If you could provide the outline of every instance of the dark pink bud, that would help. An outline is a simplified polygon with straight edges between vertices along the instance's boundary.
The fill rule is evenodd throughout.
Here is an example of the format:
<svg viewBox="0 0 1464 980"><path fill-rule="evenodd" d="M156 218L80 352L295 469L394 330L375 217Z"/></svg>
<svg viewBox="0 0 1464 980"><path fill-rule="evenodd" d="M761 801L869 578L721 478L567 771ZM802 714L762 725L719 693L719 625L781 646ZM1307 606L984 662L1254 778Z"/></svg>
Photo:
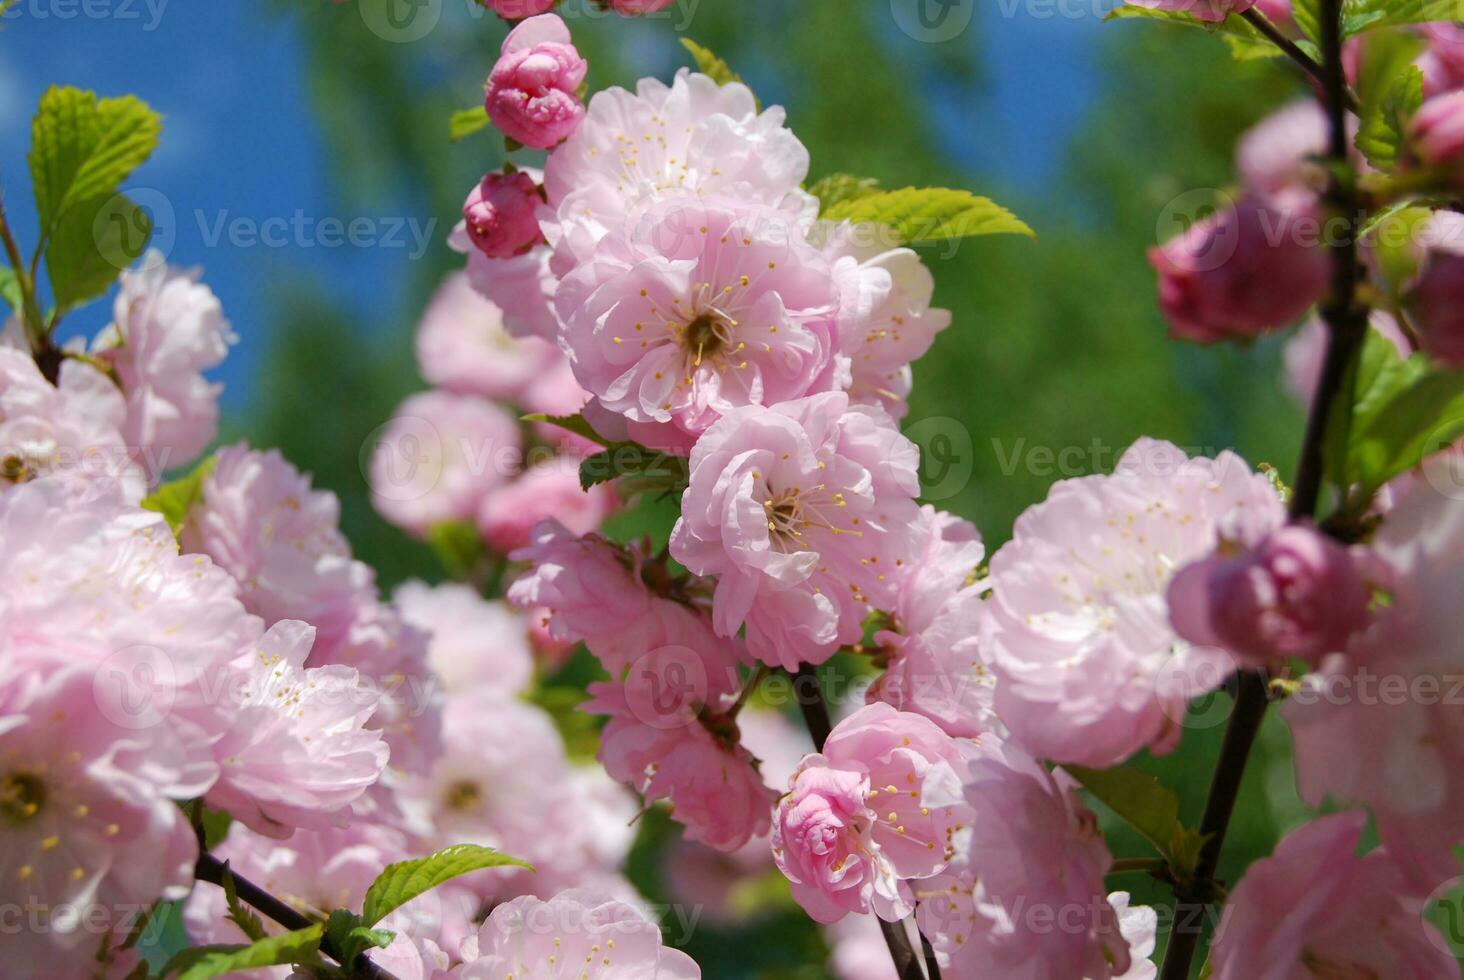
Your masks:
<svg viewBox="0 0 1464 980"><path fill-rule="evenodd" d="M493 173L486 175L467 197L463 209L466 230L474 245L488 257L497 259L508 258L528 252L542 237L536 215L537 208L543 200L533 179L523 171L510 174Z"/></svg>

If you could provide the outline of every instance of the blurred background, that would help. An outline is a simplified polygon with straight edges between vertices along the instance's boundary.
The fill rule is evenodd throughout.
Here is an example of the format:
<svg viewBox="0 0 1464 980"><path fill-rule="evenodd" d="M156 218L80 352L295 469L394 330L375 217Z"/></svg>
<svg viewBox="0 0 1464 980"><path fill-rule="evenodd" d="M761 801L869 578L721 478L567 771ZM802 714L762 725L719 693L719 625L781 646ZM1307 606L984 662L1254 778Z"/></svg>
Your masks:
<svg viewBox="0 0 1464 980"><path fill-rule="evenodd" d="M1136 22L1102 23L1117 0L685 0L654 16L627 22L580 0L566 0L561 12L590 63L592 89L670 75L689 59L677 39L688 36L722 55L767 103L788 105L790 125L812 152L814 178L835 171L878 177L886 187L929 184L968 187L1010 206L1039 232L1037 239L977 239L923 250L954 323L918 365L907 430L925 446L931 500L976 522L993 551L1008 535L1013 519L1056 479L1109 469L1134 437L1151 434L1210 455L1226 447L1290 474L1302 421L1281 380L1280 342L1205 350L1166 339L1144 250L1173 232L1174 202L1188 191L1227 185L1235 137L1264 113L1306 89L1281 63L1232 60L1224 44L1192 31ZM463 261L444 244L468 187L501 160L501 142L487 131L454 145L446 137L451 111L476 105L507 26L470 0L287 0L210 4L157 0L19 0L0 26L0 190L21 234L35 226L24 158L31 111L46 85L59 83L142 96L166 117L162 148L126 190L154 214L157 245L174 264L201 266L241 339L219 376L226 384L224 439L277 448L342 498L345 531L388 589L406 577L442 578L433 553L375 516L361 469L362 446L404 396L423 387L411 352L412 330L431 290ZM751 896L746 928L698 928L688 948L712 977L822 977L823 941L777 888ZM1262 854L1305 815L1293 793L1286 730L1272 719L1252 767L1227 852L1229 871ZM1177 754L1141 762L1177 788L1196 822L1229 702L1201 705ZM665 895L655 856L675 829L655 815L645 821L633 876L653 901ZM66 331L91 334L109 317L100 303L76 314ZM664 535L670 520L659 511L627 517L624 528ZM1117 857L1145 855L1142 841L1118 828L1111 840ZM1159 901L1166 892L1134 877L1113 883ZM352 244L328 230L355 220ZM414 16L393 17L388 5L413 3Z"/></svg>

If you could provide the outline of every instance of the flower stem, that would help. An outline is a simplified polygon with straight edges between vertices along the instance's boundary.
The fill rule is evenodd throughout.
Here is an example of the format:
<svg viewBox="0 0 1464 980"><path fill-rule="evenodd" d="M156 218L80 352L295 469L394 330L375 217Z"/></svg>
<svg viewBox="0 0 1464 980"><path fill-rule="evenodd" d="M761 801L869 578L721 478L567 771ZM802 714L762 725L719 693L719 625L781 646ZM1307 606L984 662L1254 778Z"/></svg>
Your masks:
<svg viewBox="0 0 1464 980"><path fill-rule="evenodd" d="M816 669L805 663L792 676L793 690L816 750L822 752L832 726ZM876 916L894 964L899 980L926 980L919 957L912 946L903 924L887 922ZM930 980L938 980L935 975Z"/></svg>
<svg viewBox="0 0 1464 980"><path fill-rule="evenodd" d="M201 850L195 869L195 878L222 887L226 873L231 876L238 898L288 930L307 928L315 923L281 900L228 868L225 864L206 850ZM396 980L394 975L382 969L363 955L357 958L356 965L349 975L366 980ZM328 939L322 938L321 951L339 962L340 958L333 952Z"/></svg>
<svg viewBox="0 0 1464 980"><path fill-rule="evenodd" d="M1287 36L1257 8L1253 7L1240 15L1258 31L1279 48L1284 54L1319 82L1325 82L1325 68L1309 55ZM1344 84L1342 91L1342 98L1345 108L1355 113L1360 111L1358 99L1351 89Z"/></svg>
<svg viewBox="0 0 1464 980"><path fill-rule="evenodd" d="M1314 518L1324 476L1324 446L1335 403L1344 398L1349 406L1351 367L1366 335L1367 312L1357 299L1356 188L1347 169L1349 146L1346 123L1349 96L1342 63L1341 0L1320 0L1322 98L1329 122L1332 175L1327 202L1345 224L1344 232L1328 245L1333 268L1331 286L1320 310L1328 328L1328 342L1322 373L1309 412L1289 512L1293 520ZM1200 828L1206 838L1193 878L1176 888L1176 915L1160 980L1187 980L1206 912L1217 893L1215 874L1248 759L1268 706L1267 681L1257 672L1242 671L1236 677L1236 704L1228 724Z"/></svg>

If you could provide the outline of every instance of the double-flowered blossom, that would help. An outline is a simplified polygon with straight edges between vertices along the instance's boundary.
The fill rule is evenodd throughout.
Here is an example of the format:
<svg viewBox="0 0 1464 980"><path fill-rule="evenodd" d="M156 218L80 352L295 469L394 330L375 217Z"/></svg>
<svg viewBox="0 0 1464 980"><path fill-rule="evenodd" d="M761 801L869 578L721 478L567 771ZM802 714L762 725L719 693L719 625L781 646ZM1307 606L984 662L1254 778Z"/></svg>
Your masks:
<svg viewBox="0 0 1464 980"><path fill-rule="evenodd" d="M105 492L118 492L132 502L140 500L146 491L147 477L135 461L120 431L127 415L123 400L111 382L85 367L63 364L59 388L46 380L28 353L0 344L0 494L17 485L48 477L80 494L101 488Z"/></svg>
<svg viewBox="0 0 1464 980"><path fill-rule="evenodd" d="M92 354L114 373L128 404L122 432L127 445L153 478L168 469L184 466L196 458L217 434L220 384L208 381L202 373L219 365L237 340L215 294L198 280L200 273L168 266L159 252L150 251L136 269L122 271L112 320L92 344Z"/></svg>
<svg viewBox="0 0 1464 980"><path fill-rule="evenodd" d="M484 541L494 550L505 554L530 544L534 527L544 520L554 519L574 533L583 534L596 529L619 506L619 498L610 484L598 484L586 490L581 486L578 458L565 454L534 464L511 483L494 489L484 497L477 515L477 522Z"/></svg>
<svg viewBox="0 0 1464 980"><path fill-rule="evenodd" d="M546 13L523 20L505 39L499 59L487 80L485 105L490 121L510 138L528 147L551 148L571 134L586 112L577 92L588 72L588 64L575 49L567 26L557 15Z"/></svg>
<svg viewBox="0 0 1464 980"><path fill-rule="evenodd" d="M1460 316L1464 297L1464 216L1448 210L1435 211L1421 232L1420 240L1424 247L1419 275L1408 287L1405 302L1410 320L1424 349L1446 365L1456 368L1464 366L1464 316Z"/></svg>
<svg viewBox="0 0 1464 980"><path fill-rule="evenodd" d="M1040 757L1101 768L1117 764L1144 747L1162 753L1176 746L1189 700L1223 682L1233 669L1231 657L1219 649L1186 644L1172 628L1165 593L1176 571L1210 554L1224 537L1256 540L1284 522L1284 507L1269 481L1232 453L1191 458L1171 444L1143 438L1125 452L1114 473L1062 481L1016 521L1013 537L991 560L991 593L983 623L983 646L997 676L995 708L1016 742Z"/></svg>
<svg viewBox="0 0 1464 980"><path fill-rule="evenodd" d="M1464 576L1464 506L1423 480L1411 487L1388 515L1372 547L1392 567L1391 604L1378 611L1373 628L1357 637L1346 653L1327 658L1283 708L1293 736L1298 787L1304 800L1317 806L1329 801L1364 803L1373 811L1384 846L1423 895L1460 872L1455 850L1464 840L1459 814L1464 804L1464 749L1458 736L1464 715L1457 698L1458 680L1464 670L1464 648L1458 632L1458 595Z"/></svg>
<svg viewBox="0 0 1464 980"><path fill-rule="evenodd" d="M503 259L526 253L542 239L536 212L543 203L536 180L528 172L516 171L512 173L489 173L470 192L463 206L465 228L474 246L488 258Z"/></svg>
<svg viewBox="0 0 1464 980"><path fill-rule="evenodd" d="M994 676L982 658L979 639L984 587L977 579L977 569L985 554L980 534L971 523L926 505L914 530L915 548L911 558L896 573L896 596L889 627L876 632L874 638L888 661L886 670L869 692L870 699L880 699L901 710L925 715L952 736L975 737L1000 727L992 710Z"/></svg>
<svg viewBox="0 0 1464 980"><path fill-rule="evenodd" d="M486 6L505 19L516 20L547 13L557 4L558 0L479 0Z"/></svg>
<svg viewBox="0 0 1464 980"><path fill-rule="evenodd" d="M1431 98L1420 107L1409 122L1408 129L1409 148L1422 165L1432 167L1447 167L1456 165L1464 154L1464 91L1453 91Z"/></svg>
<svg viewBox="0 0 1464 980"><path fill-rule="evenodd" d="M850 913L873 913L888 921L897 921L914 910L920 880L940 874L963 848L972 814L961 793L966 764L966 750L927 719L878 703L861 708L836 726L820 753L805 757L778 808L773 825L772 850L778 865L790 881L794 898L816 922L833 922Z"/></svg>
<svg viewBox="0 0 1464 980"><path fill-rule="evenodd" d="M1153 920L1121 903L1131 922L1126 930L1103 885L1112 860L1094 814L1080 804L1073 781L1059 770L1051 771L1015 746L984 735L970 762L964 790L969 809L969 840L947 872L915 886L921 930L929 938L942 966L960 977L1015 976L1052 980L1082 977L1095 980L1124 977L1134 964L1129 942L1137 944L1141 955L1152 949ZM1131 976L1153 975L1142 969Z"/></svg>
<svg viewBox="0 0 1464 980"><path fill-rule="evenodd" d="M717 576L713 613L717 632L730 637L745 625L749 651L767 664L795 669L801 662L822 663L842 645L859 642L868 612L893 600L895 574L911 553L911 530L918 518L918 450L879 408L850 405L847 393L831 392L766 407L749 406L729 413L700 436L690 458L690 481L669 546L673 556L696 574Z"/></svg>
<svg viewBox="0 0 1464 980"><path fill-rule="evenodd" d="M663 945L660 929L633 906L591 890L575 889L558 894L546 902L526 896L496 907L476 935L463 943L459 980L554 980L569 976L592 976L600 980L700 980L701 971L685 953Z"/></svg>
<svg viewBox="0 0 1464 980"><path fill-rule="evenodd" d="M1244 542L1223 542L1217 554L1183 568L1171 582L1167 596L1174 628L1185 641L1202 646L1223 647L1248 666L1263 667L1274 660L1295 657L1315 663L1324 655L1345 650L1351 636L1367 626L1372 598L1360 550L1349 549L1307 524L1283 526L1252 547Z"/></svg>
<svg viewBox="0 0 1464 980"><path fill-rule="evenodd" d="M1444 938L1424 917L1424 894L1414 891L1385 848L1356 856L1367 818L1362 812L1349 812L1317 818L1284 838L1271 856L1252 865L1231 892L1215 937L1212 956L1214 980L1250 980L1260 977L1288 980L1318 977L1441 980L1460 977L1460 969Z"/></svg>
<svg viewBox="0 0 1464 980"><path fill-rule="evenodd" d="M533 658L527 626L519 613L500 600L485 600L475 588L462 583L448 583L433 587L416 580L401 584L393 594L393 602L408 624L430 635L426 661L446 692L451 693L487 686L513 695L528 689L533 677Z"/></svg>
<svg viewBox="0 0 1464 980"><path fill-rule="evenodd" d="M609 410L641 423L672 423L687 434L698 434L735 407L778 403L835 386L839 296L832 263L805 241L796 218L785 212L721 198L670 197L603 238L590 259L561 280L555 306L563 326L562 339L577 378Z"/></svg>

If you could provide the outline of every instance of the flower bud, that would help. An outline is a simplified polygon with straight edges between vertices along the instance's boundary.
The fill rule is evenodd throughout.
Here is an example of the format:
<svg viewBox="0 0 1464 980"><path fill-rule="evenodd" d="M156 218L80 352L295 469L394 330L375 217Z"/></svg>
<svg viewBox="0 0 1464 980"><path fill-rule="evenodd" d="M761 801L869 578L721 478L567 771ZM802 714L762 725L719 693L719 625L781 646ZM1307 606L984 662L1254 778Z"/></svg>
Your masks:
<svg viewBox="0 0 1464 980"><path fill-rule="evenodd" d="M558 0L478 0L485 6L493 11L500 17L506 20L519 20L547 13L553 9Z"/></svg>
<svg viewBox="0 0 1464 980"><path fill-rule="evenodd" d="M573 45L568 28L556 14L544 14L523 20L505 39L500 58L489 76L484 105L491 121L508 137L527 147L549 149L565 139L578 125L587 110L576 93L587 75L588 65Z"/></svg>
<svg viewBox="0 0 1464 980"><path fill-rule="evenodd" d="M1422 164L1429 167L1446 167L1458 164L1464 156L1464 91L1453 91L1430 99L1421 106L1408 125L1408 141L1414 157Z"/></svg>
<svg viewBox="0 0 1464 980"><path fill-rule="evenodd" d="M1309 211L1284 211L1262 204L1254 197L1246 197L1195 224L1162 246L1150 249L1149 261L1159 274L1159 304L1175 337L1206 343L1229 339L1248 339L1296 320L1321 297L1327 287L1329 268L1325 252L1313 239L1321 225L1309 232L1306 225L1314 221Z"/></svg>
<svg viewBox="0 0 1464 980"><path fill-rule="evenodd" d="M473 244L487 257L497 259L508 258L526 253L542 239L535 209L544 201L532 177L523 171L510 174L489 173L469 193L463 208L466 229Z"/></svg>
<svg viewBox="0 0 1464 980"><path fill-rule="evenodd" d="M1344 650L1351 635L1367 626L1371 596L1357 554L1308 525L1294 523L1273 532L1252 549L1226 555L1226 544L1214 555L1183 568L1172 580L1168 592L1171 620L1178 635L1194 644L1225 648L1247 665L1260 666L1274 659L1293 657L1315 662L1328 653Z"/></svg>
<svg viewBox="0 0 1464 980"><path fill-rule="evenodd" d="M1452 367L1464 367L1464 215L1448 211L1437 212L1424 228L1424 249L1421 271L1404 298L1410 323L1415 327L1422 347L1440 361Z"/></svg>
<svg viewBox="0 0 1464 980"><path fill-rule="evenodd" d="M608 0L609 6L622 16L634 16L656 12L670 6L673 0Z"/></svg>
<svg viewBox="0 0 1464 980"><path fill-rule="evenodd" d="M1198 20L1215 23L1223 21L1232 13L1242 13L1254 6L1255 0L1127 0L1131 5L1151 9L1182 13L1188 14Z"/></svg>

